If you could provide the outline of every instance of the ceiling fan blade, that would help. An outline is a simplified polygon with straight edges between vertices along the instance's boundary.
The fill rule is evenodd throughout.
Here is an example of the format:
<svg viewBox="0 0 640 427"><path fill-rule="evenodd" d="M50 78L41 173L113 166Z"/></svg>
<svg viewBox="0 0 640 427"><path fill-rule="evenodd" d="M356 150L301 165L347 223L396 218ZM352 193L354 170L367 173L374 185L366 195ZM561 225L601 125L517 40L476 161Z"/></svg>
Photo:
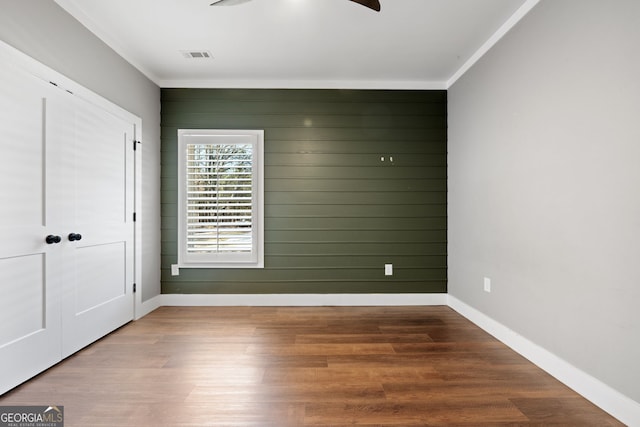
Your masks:
<svg viewBox="0 0 640 427"><path fill-rule="evenodd" d="M214 2L209 5L211 6L215 6L213 5L220 6L231 6L241 4L249 1L251 0L215 0Z"/></svg>
<svg viewBox="0 0 640 427"><path fill-rule="evenodd" d="M359 4L379 12L381 10L381 6L379 0L350 0L352 1Z"/></svg>
<svg viewBox="0 0 640 427"><path fill-rule="evenodd" d="M379 0L351 0L351 1L359 4L379 12L381 10L381 6ZM211 6L215 5L222 6L231 6L244 3L251 0L216 0L210 4Z"/></svg>

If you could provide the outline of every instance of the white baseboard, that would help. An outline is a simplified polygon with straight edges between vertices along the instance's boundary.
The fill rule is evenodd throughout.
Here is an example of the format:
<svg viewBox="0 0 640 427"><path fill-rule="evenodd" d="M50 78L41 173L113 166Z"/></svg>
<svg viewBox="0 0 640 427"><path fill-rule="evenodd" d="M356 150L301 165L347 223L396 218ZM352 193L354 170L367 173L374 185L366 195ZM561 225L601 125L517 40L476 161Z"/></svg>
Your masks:
<svg viewBox="0 0 640 427"><path fill-rule="evenodd" d="M366 306L447 305L447 294L160 294L159 299L162 306Z"/></svg>
<svg viewBox="0 0 640 427"><path fill-rule="evenodd" d="M147 300L142 302L136 305L135 316L135 321L145 316L156 309L162 306L162 295L157 295Z"/></svg>
<svg viewBox="0 0 640 427"><path fill-rule="evenodd" d="M545 371L584 397L628 426L640 426L640 404L572 365L484 314L452 296L448 294L448 305L453 309Z"/></svg>

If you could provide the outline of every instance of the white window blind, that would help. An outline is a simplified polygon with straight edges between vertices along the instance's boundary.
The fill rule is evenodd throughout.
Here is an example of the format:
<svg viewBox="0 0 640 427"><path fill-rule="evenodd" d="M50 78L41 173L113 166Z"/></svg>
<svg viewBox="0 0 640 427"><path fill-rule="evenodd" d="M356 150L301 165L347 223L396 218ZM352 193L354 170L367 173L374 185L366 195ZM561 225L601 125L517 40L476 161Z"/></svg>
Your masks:
<svg viewBox="0 0 640 427"><path fill-rule="evenodd" d="M178 134L180 153L180 207L179 264L184 267L263 267L262 173L263 131L195 130L180 130Z"/></svg>

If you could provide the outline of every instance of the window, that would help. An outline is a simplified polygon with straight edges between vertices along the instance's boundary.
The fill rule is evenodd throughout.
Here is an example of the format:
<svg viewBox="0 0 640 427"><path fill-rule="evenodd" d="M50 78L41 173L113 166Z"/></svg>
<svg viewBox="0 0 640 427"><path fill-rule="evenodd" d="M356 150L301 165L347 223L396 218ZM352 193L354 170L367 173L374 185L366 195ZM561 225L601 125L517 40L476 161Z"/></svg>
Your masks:
<svg viewBox="0 0 640 427"><path fill-rule="evenodd" d="M181 267L204 268L260 268L264 267L263 234L263 170L264 130L187 130L181 128L178 132L179 160L179 248L178 263Z"/></svg>

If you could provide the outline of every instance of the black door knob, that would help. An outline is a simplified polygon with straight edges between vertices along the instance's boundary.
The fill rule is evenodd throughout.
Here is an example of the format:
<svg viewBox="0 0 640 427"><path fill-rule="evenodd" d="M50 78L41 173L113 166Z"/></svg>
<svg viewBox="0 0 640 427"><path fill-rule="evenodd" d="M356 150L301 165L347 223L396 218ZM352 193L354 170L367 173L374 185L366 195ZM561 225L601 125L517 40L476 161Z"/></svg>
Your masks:
<svg viewBox="0 0 640 427"><path fill-rule="evenodd" d="M68 236L69 241L78 241L82 239L82 235L77 233L70 233Z"/></svg>
<svg viewBox="0 0 640 427"><path fill-rule="evenodd" d="M61 240L62 240L60 236L53 235L50 235L46 236L45 240L47 244L56 244L61 242Z"/></svg>

